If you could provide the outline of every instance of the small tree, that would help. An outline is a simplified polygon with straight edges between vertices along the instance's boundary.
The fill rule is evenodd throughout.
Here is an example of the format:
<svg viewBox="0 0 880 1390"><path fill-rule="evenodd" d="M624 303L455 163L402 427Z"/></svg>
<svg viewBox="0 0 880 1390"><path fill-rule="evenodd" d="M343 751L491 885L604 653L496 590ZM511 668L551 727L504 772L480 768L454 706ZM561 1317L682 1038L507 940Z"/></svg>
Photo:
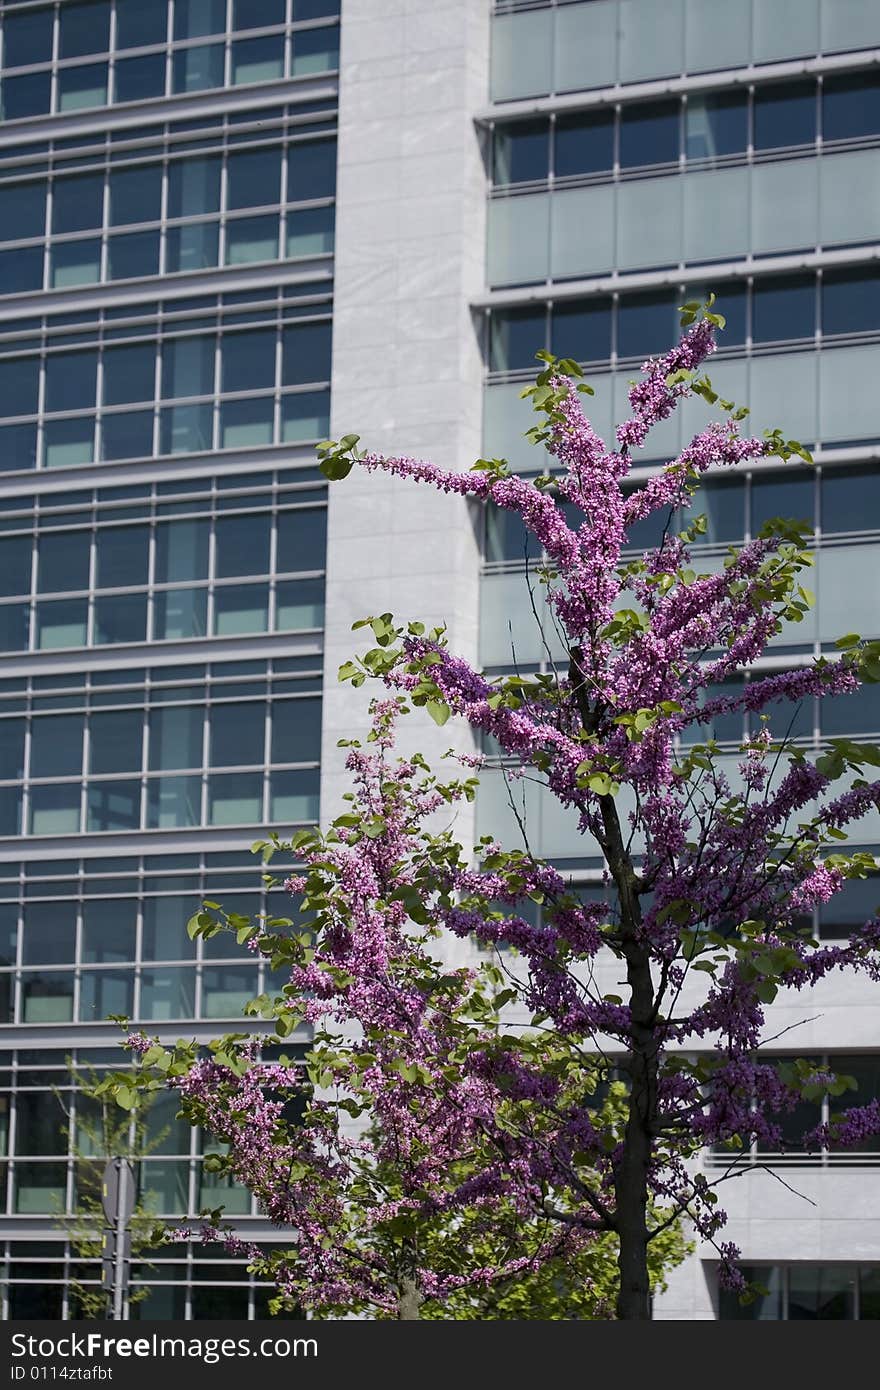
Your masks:
<svg viewBox="0 0 880 1390"><path fill-rule="evenodd" d="M436 918L461 888L468 861L448 830L430 831L425 820L475 792L473 778L439 783L419 757L389 761L393 726L404 701L377 704L371 754L352 744L347 761L355 782L351 808L324 836L313 830L255 847L268 855L288 850L306 863L284 886L300 900L303 919L249 920L208 903L190 922L191 934L207 937L227 928L291 975L280 997L261 996L247 1011L272 1022L274 1044L304 1023L317 1030L305 1059L261 1060L261 1038L239 1034L213 1042L206 1057L184 1042L170 1050L138 1034L127 1041L142 1063L138 1073L108 1077L105 1090L129 1107L137 1096L170 1085L178 1089L183 1113L228 1147L205 1162L249 1188L271 1220L296 1236L291 1245L267 1254L230 1236L226 1243L277 1284L278 1306L311 1308L319 1317L357 1313L396 1318L502 1316L559 1316L563 1291L577 1286L568 1316L606 1316L613 1300L608 1274L614 1236L599 1237L586 1200L599 1178L568 1171L581 1117L590 1109L610 1132L624 1117L623 1087L610 1081L600 1058L589 1061L564 1038L514 1027L501 1014L515 999L496 965L448 970L435 956ZM684 1253L680 1233L670 1228L651 1267L654 1280ZM213 1212L206 1234L221 1238Z"/></svg>
<svg viewBox="0 0 880 1390"><path fill-rule="evenodd" d="M68 1059L69 1072L76 1090L76 1123L61 1091L54 1092L67 1117L67 1134L73 1141L76 1184L76 1205L71 1215L60 1219L75 1254L83 1261L94 1261L97 1269L103 1253L102 1232L109 1224L102 1205L103 1178L106 1163L116 1156L136 1164L161 1144L165 1132L149 1135L146 1115L152 1098L144 1092L132 1092L132 1106L122 1112L103 1084L104 1078L92 1068L79 1069ZM132 1257L145 1263L149 1252L166 1240L165 1226L138 1201L128 1222ZM86 1319L104 1319L108 1313L109 1291L97 1284L73 1277L68 1286L77 1315ZM135 1305L150 1296L150 1287L140 1285L129 1293L129 1304Z"/></svg>
<svg viewBox="0 0 880 1390"><path fill-rule="evenodd" d="M563 876L524 851L485 847L479 871L449 864L448 894L437 903L437 918L453 934L519 948L525 964L522 988L536 1025L552 1027L554 1040L589 1057L613 1051L628 1085L625 1122L619 1130L585 1107L567 1171L582 1228L614 1233L619 1241L618 1318L649 1317L649 1247L663 1229L651 1221L651 1202L692 1219L701 1237L714 1242L724 1224L715 1186L690 1162L703 1145L738 1146L782 1147L780 1113L827 1090L840 1095L851 1083L804 1062L774 1066L760 1059L766 1009L781 988L803 990L838 968L880 975L880 919L872 917L843 944L823 945L802 931L801 917L873 866L872 856L843 850L847 827L880 803L880 782L863 777L863 768L880 766L880 749L836 739L814 763L787 738L773 740L765 724L744 746L734 782L712 738L690 743L716 715L855 691L862 680L880 680L880 646L850 635L839 641L840 657L749 682L738 694L715 695L712 688L751 667L786 621L799 621L811 602L800 572L812 562L801 527L780 518L767 522L756 539L731 550L716 573L693 569L689 548L706 526L698 515L677 536L670 533L674 508L688 507L704 472L773 457L811 459L804 447L774 431L759 439L739 435L745 411L718 397L700 370L723 322L710 303L685 305L682 339L666 356L647 362L628 395L633 413L607 447L581 410L578 365L539 352L547 365L529 392L540 419L530 437L553 453L561 471L531 480L513 475L503 460L479 460L470 473L452 473L428 463L359 450L355 435L320 446L326 477L340 480L356 465L410 479L518 514L547 556L538 574L566 661L560 671L490 680L448 650L442 630L396 625L390 613L367 620L378 645L339 672L356 684L377 676L443 723L452 713L492 739L521 772L541 780L602 854L613 906L578 904ZM660 471L632 488L633 453L684 398L697 394L726 412ZM814 1145L847 1144L880 1129L880 1102L851 1109L807 1137ZM629 528L656 512L667 518L660 544L639 557L624 559ZM543 923L535 928L515 909L525 893L543 899ZM626 980L622 996L602 985L603 960L617 960ZM742 1288L732 1244L720 1243L722 1278ZM572 1219L567 1201L558 1219Z"/></svg>

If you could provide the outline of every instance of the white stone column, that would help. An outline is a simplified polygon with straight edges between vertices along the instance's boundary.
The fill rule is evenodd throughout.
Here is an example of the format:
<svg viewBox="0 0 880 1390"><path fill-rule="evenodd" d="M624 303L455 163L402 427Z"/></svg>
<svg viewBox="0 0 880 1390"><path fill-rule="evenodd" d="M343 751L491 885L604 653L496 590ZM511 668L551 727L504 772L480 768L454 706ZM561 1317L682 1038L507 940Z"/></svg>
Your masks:
<svg viewBox="0 0 880 1390"><path fill-rule="evenodd" d="M468 304L483 289L486 177L472 113L488 99L489 0L344 0L339 105L339 148L331 435L359 433L364 447L424 458L450 469L467 469L481 453L482 370L478 339ZM396 618L448 625L450 649L476 662L479 593L478 514L469 504L414 483L355 471L343 482L330 484L327 572L326 654L321 796L324 821L338 813L347 781L337 740L365 733L367 700L382 690L338 685L338 665L369 644L369 634L350 632L356 618L391 611ZM436 768L446 748L472 749L470 732L455 721L438 730L423 709L403 721L400 747L420 749ZM465 812L456 820L456 833L466 845L473 838L472 816Z"/></svg>

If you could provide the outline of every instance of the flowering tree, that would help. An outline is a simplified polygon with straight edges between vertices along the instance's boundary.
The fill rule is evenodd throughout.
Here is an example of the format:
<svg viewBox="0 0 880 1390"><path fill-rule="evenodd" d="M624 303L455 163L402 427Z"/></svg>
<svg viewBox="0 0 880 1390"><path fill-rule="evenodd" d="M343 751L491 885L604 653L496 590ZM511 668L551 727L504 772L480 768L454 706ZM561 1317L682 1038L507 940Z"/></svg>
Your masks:
<svg viewBox="0 0 880 1390"><path fill-rule="evenodd" d="M137 1033L127 1038L140 1069L108 1078L104 1086L127 1109L143 1094L171 1085L178 1090L184 1115L227 1147L205 1162L250 1189L274 1224L296 1234L293 1243L268 1254L221 1231L214 1212L205 1234L226 1244L276 1283L280 1303L335 1317L351 1312L401 1318L553 1315L561 1288L577 1283L573 1304L581 1316L607 1316L613 1304L612 1235L600 1232L583 1200L597 1180L572 1182L566 1173L581 1117L590 1111L608 1128L622 1121L622 1086L598 1087L601 1072L567 1042L533 1030L511 1034L499 1016L512 997L496 967L445 969L432 947L435 917L467 880L467 860L449 831L431 832L425 819L475 793L473 778L439 783L419 757L390 761L393 727L404 700L376 703L371 752L354 744L348 754L353 806L323 835L314 831L256 846L268 855L290 850L306 867L283 884L300 902L302 921L231 916L210 903L190 921L192 935L210 936L226 928L291 976L280 997L256 999L248 1011L271 1021L275 1043L304 1023L316 1032L305 1059L261 1060L261 1037L240 1034L215 1041L205 1057L186 1042L169 1049ZM653 1285L685 1249L674 1223L659 1240L651 1268Z"/></svg>
<svg viewBox="0 0 880 1390"><path fill-rule="evenodd" d="M376 676L441 722L461 716L528 775L542 780L602 855L614 907L579 901L559 872L521 849L483 845L477 869L447 857L442 884L415 879L401 910L430 903L434 919L455 935L519 951L522 999L570 1057L614 1056L627 1088L621 1123L597 1116L587 1101L553 1132L553 1162L520 1131L504 1152L489 1153L483 1181L498 1184L513 1161L549 1178L560 1200L543 1204L561 1223L615 1234L619 1242L618 1318L649 1317L648 1248L664 1228L650 1213L659 1202L672 1220L686 1212L703 1238L715 1241L725 1222L713 1183L689 1162L703 1145L782 1147L780 1116L804 1097L843 1092L851 1082L801 1062L775 1067L760 1058L766 1011L781 987L803 991L833 970L854 969L880 979L880 918L870 919L843 944L823 945L802 932L799 918L874 865L870 856L841 849L847 828L880 802L880 782L861 775L880 764L880 749L837 739L814 762L763 727L744 746L736 772L723 767L714 741L690 742L717 715L856 690L862 680L880 680L880 644L843 637L838 657L748 683L738 694L714 696L710 689L753 664L787 620L799 621L811 601L799 575L811 561L800 527L777 518L755 540L731 550L718 572L697 573L688 550L706 524L699 516L680 535L669 534L673 507L687 507L705 470L809 454L774 430L759 439L740 435L745 412L721 400L725 418L698 433L674 461L632 488L632 450L689 395L719 402L701 368L723 323L709 305L685 305L682 340L670 353L647 363L629 394L632 414L606 446L582 411L577 364L551 357L530 393L541 421L530 434L556 457L560 472L530 480L512 475L503 460L481 460L464 475L415 460L361 451L357 435L321 445L325 475L342 479L354 466L383 471L514 512L543 547L548 608L568 658L563 671L490 680L448 650L442 630L396 626L390 613L367 620L378 645L339 672L356 684ZM880 1102L852 1108L806 1138L817 1146L855 1142L880 1128ZM660 545L635 560L623 559L630 527L657 511L669 517ZM741 1288L734 1245L721 1242L722 1278ZM543 902L543 921L535 927L516 907L526 894ZM626 976L624 997L606 989L608 959Z"/></svg>

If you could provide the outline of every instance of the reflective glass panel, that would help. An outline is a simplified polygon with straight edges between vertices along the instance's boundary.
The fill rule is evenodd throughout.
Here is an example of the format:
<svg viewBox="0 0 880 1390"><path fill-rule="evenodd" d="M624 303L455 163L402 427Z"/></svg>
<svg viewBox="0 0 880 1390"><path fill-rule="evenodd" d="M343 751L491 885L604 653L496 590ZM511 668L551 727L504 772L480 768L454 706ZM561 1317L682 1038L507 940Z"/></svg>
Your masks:
<svg viewBox="0 0 880 1390"><path fill-rule="evenodd" d="M147 598L145 594L131 594L127 595L99 596L95 601L95 624L94 641L99 644L143 642L146 638Z"/></svg>
<svg viewBox="0 0 880 1390"><path fill-rule="evenodd" d="M219 211L222 160L216 156L201 156L171 162L168 173L168 217L181 217Z"/></svg>
<svg viewBox="0 0 880 1390"><path fill-rule="evenodd" d="M335 27L299 31L293 38L292 76L304 76L314 73L327 71L338 67L339 51L339 28Z"/></svg>
<svg viewBox="0 0 880 1390"><path fill-rule="evenodd" d="M16 13L6 13L3 24L3 57L4 67L16 67L50 61L52 55L54 6Z"/></svg>
<svg viewBox="0 0 880 1390"><path fill-rule="evenodd" d="M94 406L95 398L98 355L96 351L68 352L52 354L47 357L45 366L46 384L46 410L50 412L87 409Z"/></svg>
<svg viewBox="0 0 880 1390"><path fill-rule="evenodd" d="M33 720L30 769L32 777L60 777L80 774L82 767L82 749L84 718L82 714L45 715Z"/></svg>
<svg viewBox="0 0 880 1390"><path fill-rule="evenodd" d="M147 823L150 828L172 828L198 825L201 821L201 779L197 776L170 776L148 782Z"/></svg>
<svg viewBox="0 0 880 1390"><path fill-rule="evenodd" d="M158 523L156 527L156 581L160 583L202 579L207 578L208 568L209 525L207 521L194 519Z"/></svg>
<svg viewBox="0 0 880 1390"><path fill-rule="evenodd" d="M133 961L135 957L135 948L137 905L136 899L119 899L93 900L84 903L81 945L81 960L88 963L108 963Z"/></svg>
<svg viewBox="0 0 880 1390"><path fill-rule="evenodd" d="M622 296L618 306L618 322L617 353L619 357L636 357L644 359L651 354L667 351L677 340L679 332L678 306L680 302L680 295L666 292L655 292L647 294Z"/></svg>
<svg viewBox="0 0 880 1390"><path fill-rule="evenodd" d="M855 1318L855 1293L856 1271L854 1266L837 1265L817 1266L793 1264L789 1267L788 1320L842 1320Z"/></svg>
<svg viewBox="0 0 880 1390"><path fill-rule="evenodd" d="M209 764L213 767L264 764L266 705L262 702L235 702L214 704L210 711L210 747Z"/></svg>
<svg viewBox="0 0 880 1390"><path fill-rule="evenodd" d="M115 102L120 103L137 101L164 96L166 80L166 59L164 53L142 55L117 61L114 68Z"/></svg>
<svg viewBox="0 0 880 1390"><path fill-rule="evenodd" d="M169 228L166 237L166 271L170 273L202 268L217 265L219 242L219 223L207 222Z"/></svg>
<svg viewBox="0 0 880 1390"><path fill-rule="evenodd" d="M113 405L152 400L155 392L155 368L156 352L153 343L109 347L104 350L102 392L104 405Z"/></svg>
<svg viewBox="0 0 880 1390"><path fill-rule="evenodd" d="M66 4L60 7L60 57L65 58L86 55L91 53L106 52L109 48L110 16L111 9L110 0L90 0L89 3Z"/></svg>
<svg viewBox="0 0 880 1390"><path fill-rule="evenodd" d="M817 111L816 86L814 82L758 85L754 98L754 145L757 150L795 146L814 142L816 137Z"/></svg>
<svg viewBox="0 0 880 1390"><path fill-rule="evenodd" d="M212 394L214 379L215 339L213 335L171 339L164 342L162 356L162 394L164 398L179 396L187 397Z"/></svg>
<svg viewBox="0 0 880 1390"><path fill-rule="evenodd" d="M38 591L43 593L88 588L91 538L89 531L73 531L43 534L38 542Z"/></svg>
<svg viewBox="0 0 880 1390"><path fill-rule="evenodd" d="M10 358L0 361L0 415L5 417L35 413L37 408L39 373L39 360L34 357L25 357L20 359Z"/></svg>
<svg viewBox="0 0 880 1390"><path fill-rule="evenodd" d="M145 960L187 960L195 955L195 946L188 936L186 926L189 919L198 908L199 900L197 894L180 894L145 898L143 904L142 955Z"/></svg>
<svg viewBox="0 0 880 1390"><path fill-rule="evenodd" d="M268 627L268 591L265 585L236 586L217 588L214 597L214 633L219 636L253 632L265 632Z"/></svg>
<svg viewBox="0 0 880 1390"><path fill-rule="evenodd" d="M58 78L58 101L60 112L106 105L108 97L108 67L106 63L60 70Z"/></svg>
<svg viewBox="0 0 880 1390"><path fill-rule="evenodd" d="M278 257L279 225L276 214L250 218L241 218L228 222L226 228L226 251L225 260L227 264L241 264L253 261L273 260Z"/></svg>
<svg viewBox="0 0 880 1390"><path fill-rule="evenodd" d="M827 534L875 529L880 525L880 470L875 467L824 469L821 481L821 524L823 532Z"/></svg>
<svg viewBox="0 0 880 1390"><path fill-rule="evenodd" d="M614 117L609 113L577 113L572 115L561 115L556 118L554 138L554 173L557 178L608 171L614 166Z"/></svg>
<svg viewBox="0 0 880 1390"><path fill-rule="evenodd" d="M59 900L49 902L31 902L26 904L23 910L22 945L22 960L25 965L40 965L73 963L75 956L76 932L76 904Z"/></svg>
<svg viewBox="0 0 880 1390"><path fill-rule="evenodd" d="M148 526L126 526L122 527L103 527L98 530L96 538L97 562L96 586L100 588L127 587L146 583L148 570L149 530Z"/></svg>
<svg viewBox="0 0 880 1390"><path fill-rule="evenodd" d="M175 93L180 93L222 86L224 73L224 46L219 44L201 46L179 50L173 54L173 89Z"/></svg>
<svg viewBox="0 0 880 1390"><path fill-rule="evenodd" d="M160 448L162 453L182 453L203 451L211 448L213 435L213 408L209 404L179 406L160 412Z"/></svg>
<svg viewBox="0 0 880 1390"><path fill-rule="evenodd" d="M36 425L25 424L0 428L0 471L12 471L36 468L37 446Z"/></svg>
<svg viewBox="0 0 880 1390"><path fill-rule="evenodd" d="M546 179L549 166L549 146L550 127L547 117L532 121L523 121L497 125L494 133L493 150L493 178L496 185L500 185Z"/></svg>
<svg viewBox="0 0 880 1390"><path fill-rule="evenodd" d="M43 236L45 232L46 210L46 183L44 180L0 186L0 233L4 241Z"/></svg>
<svg viewBox="0 0 880 1390"><path fill-rule="evenodd" d="M174 16L174 38L179 39L192 38L225 32L226 26L226 0L176 0Z"/></svg>
<svg viewBox="0 0 880 1390"><path fill-rule="evenodd" d="M94 418L90 416L71 420L58 420L48 422L44 428L44 460L46 468L69 466L92 462L94 450Z"/></svg>
<svg viewBox="0 0 880 1390"><path fill-rule="evenodd" d="M823 140L829 141L874 136L880 131L880 83L875 72L840 76L828 75L823 79L822 102Z"/></svg>
<svg viewBox="0 0 880 1390"><path fill-rule="evenodd" d="M321 570L325 567L326 549L326 513L323 509L280 513L277 520L278 527L276 573Z"/></svg>
<svg viewBox="0 0 880 1390"><path fill-rule="evenodd" d="M207 635L207 590L177 589L157 593L154 598L153 617L153 637L157 640L168 640Z"/></svg>
<svg viewBox="0 0 880 1390"><path fill-rule="evenodd" d="M686 152L688 159L711 159L744 152L748 144L748 98L746 92L738 93L717 93L701 97L696 95L689 97L685 110Z"/></svg>
<svg viewBox="0 0 880 1390"><path fill-rule="evenodd" d="M535 363L535 353L546 346L546 309L542 306L530 306L525 308L509 309L500 309L492 313L489 325L490 345L489 349L490 369L494 371L505 371L533 367Z"/></svg>
<svg viewBox="0 0 880 1390"><path fill-rule="evenodd" d="M813 337L816 329L816 284L813 276L791 277L756 279L753 290L752 335L754 341L763 342Z"/></svg>
<svg viewBox="0 0 880 1390"><path fill-rule="evenodd" d="M2 99L3 119L10 121L47 113L50 109L51 93L51 75L49 71L33 73L17 77L4 77L0 89Z"/></svg>
<svg viewBox="0 0 880 1390"><path fill-rule="evenodd" d="M270 518L267 513L218 518L215 529L216 537L216 573L218 577L227 577L267 573L269 568L269 548Z"/></svg>
<svg viewBox="0 0 880 1390"><path fill-rule="evenodd" d="M109 781L92 783L88 786L87 828L89 832L98 831L132 830L140 827L140 784L136 781Z"/></svg>
<svg viewBox="0 0 880 1390"><path fill-rule="evenodd" d="M335 194L337 141L322 139L292 145L288 152L288 173L287 202L330 196Z"/></svg>
<svg viewBox="0 0 880 1390"><path fill-rule="evenodd" d="M329 391L307 391L285 396L282 400L282 440L286 442L295 442L324 439L329 431Z"/></svg>
<svg viewBox="0 0 880 1390"><path fill-rule="evenodd" d="M266 27L283 24L285 20L285 0L234 0L233 11L233 29L244 30L251 28Z"/></svg>
<svg viewBox="0 0 880 1390"><path fill-rule="evenodd" d="M285 40L281 34L243 40L232 44L231 49L232 71L231 78L233 86L275 80L284 76Z"/></svg>
<svg viewBox="0 0 880 1390"><path fill-rule="evenodd" d="M317 698L275 702L272 709L272 730L271 763L293 763L318 761L320 757L321 723L321 700Z"/></svg>
<svg viewBox="0 0 880 1390"><path fill-rule="evenodd" d="M200 768L202 764L202 753L204 712L202 706L181 706L154 710L150 716L150 743L149 764L150 770L162 770L182 768Z"/></svg>
<svg viewBox="0 0 880 1390"><path fill-rule="evenodd" d="M823 274L821 282L822 316L822 333L830 335L863 332L876 332L880 321L880 272L868 267L846 271L827 270Z"/></svg>
<svg viewBox="0 0 880 1390"><path fill-rule="evenodd" d="M0 550L0 594L10 596L29 593L31 585L31 566L32 542L30 536L10 537L4 541Z"/></svg>
<svg viewBox="0 0 880 1390"><path fill-rule="evenodd" d="M611 354L612 301L604 299L567 302L562 302L554 305L551 318L551 350L556 356L572 358L577 361L607 360Z"/></svg>
<svg viewBox="0 0 880 1390"><path fill-rule="evenodd" d="M283 330L282 385L305 384L309 382L330 380L330 371L332 332L330 322L322 322L301 325Z"/></svg>
<svg viewBox="0 0 880 1390"><path fill-rule="evenodd" d="M117 3L115 45L117 49L124 49L157 44L165 42L167 34L167 0L136 0L135 4L128 0L123 0Z"/></svg>
<svg viewBox="0 0 880 1390"><path fill-rule="evenodd" d="M235 392L274 386L275 372L276 335L273 329L224 334L222 341L222 360L221 389L225 392Z"/></svg>
<svg viewBox="0 0 880 1390"><path fill-rule="evenodd" d="M157 164L139 166L128 169L112 170L110 176L110 225L117 226L133 223L156 221L160 218L161 203L162 167Z"/></svg>
<svg viewBox="0 0 880 1390"><path fill-rule="evenodd" d="M620 125L620 163L622 167L633 167L678 161L679 156L680 134L680 106L678 100L636 104L623 107Z"/></svg>
<svg viewBox="0 0 880 1390"><path fill-rule="evenodd" d="M143 714L139 709L93 712L89 722L89 769L91 773L110 773L140 771L142 757Z"/></svg>
<svg viewBox="0 0 880 1390"><path fill-rule="evenodd" d="M263 776L258 772L214 775L209 780L209 822L214 825L221 824L254 823L262 820L262 798Z"/></svg>

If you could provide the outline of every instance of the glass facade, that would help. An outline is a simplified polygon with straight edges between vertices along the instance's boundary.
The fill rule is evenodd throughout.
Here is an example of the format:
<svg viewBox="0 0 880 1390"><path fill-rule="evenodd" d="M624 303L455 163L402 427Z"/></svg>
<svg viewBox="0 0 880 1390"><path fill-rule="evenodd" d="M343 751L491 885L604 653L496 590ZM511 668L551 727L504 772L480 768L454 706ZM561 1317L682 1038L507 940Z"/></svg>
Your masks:
<svg viewBox="0 0 880 1390"><path fill-rule="evenodd" d="M83 1262L60 1219L76 1210L88 1103L74 1076L121 1064L115 1015L171 1037L187 1031L201 1042L241 1024L245 1002L286 982L227 936L193 944L185 924L205 895L245 914L271 910L249 845L270 823L283 833L318 822L326 553L326 485L314 465L314 444L329 433L340 0L70 0L0 4L0 652L0 1291L0 1314L10 1318L76 1316L69 1281L100 1282L100 1265ZM131 1286L151 1288L131 1317L267 1317L270 1291L222 1253L180 1244L135 1267ZM199 1136L160 1103L148 1121L149 1152L139 1166L142 1201L171 1219L221 1205L259 1238L263 1229L247 1193L203 1171Z"/></svg>
<svg viewBox="0 0 880 1390"><path fill-rule="evenodd" d="M815 606L802 624L787 623L748 680L795 668L833 647L842 632L880 637L880 416L872 383L880 366L880 287L875 258L880 235L880 91L875 62L880 10L855 0L670 0L496 0L493 17L490 100L479 116L488 181L485 294L481 297L485 375L483 452L529 475L557 465L523 438L535 416L519 394L536 373L538 349L580 361L594 390L585 410L603 438L630 413L626 394L641 362L670 348L680 333L678 306L713 291L728 323L708 373L720 394L750 408L749 433L777 426L812 449L817 466L772 465L705 477L689 512L655 515L630 530L632 548L656 546L700 511L708 522L694 548L696 567L707 572L775 515L802 519L814 557ZM671 1317L857 1319L878 1317L876 1262L800 1264L788 1256L790 1221L772 1222L772 1179L751 1208L737 1200L756 1172L730 1196L730 1235L745 1248L746 1274L767 1289L746 1307L717 1287L708 1246L699 1255L715 1302L670 1312ZM852 1006L821 1022L815 1059L855 1079L857 1090L781 1117L785 1151L705 1155L710 1182L729 1166L801 1167L818 1210L788 1212L800 1226L846 1208L845 1183L875 1203L877 1138L853 1150L804 1153L794 1138L849 1105L869 1102L880 1094L880 1076L865 994L853 989ZM482 661L489 675L549 671L566 656L532 568L542 563L540 549L509 511L485 512L480 628ZM517 845L527 824L529 851L551 858L583 895L603 897L601 851L535 779L512 779L490 741L477 804L477 833ZM879 687L865 686L854 696L769 707L769 729L815 757L830 737L876 738L880 725ZM800 924L821 942L839 943L878 909L880 879L876 874L857 880ZM680 452L712 416L703 402L689 402L634 454L634 487ZM701 733L719 743L719 764L735 788L741 741L757 727L738 715L717 719ZM853 846L878 854L880 815L872 812L852 830ZM794 1014L768 1020L767 1035L781 1038ZM807 1237L824 1253L829 1222ZM624 788L617 797L622 819L634 807ZM854 1233L848 1248L860 1257L869 1249ZM573 526L585 517L563 502ZM764 1262L778 1242L777 1262Z"/></svg>

